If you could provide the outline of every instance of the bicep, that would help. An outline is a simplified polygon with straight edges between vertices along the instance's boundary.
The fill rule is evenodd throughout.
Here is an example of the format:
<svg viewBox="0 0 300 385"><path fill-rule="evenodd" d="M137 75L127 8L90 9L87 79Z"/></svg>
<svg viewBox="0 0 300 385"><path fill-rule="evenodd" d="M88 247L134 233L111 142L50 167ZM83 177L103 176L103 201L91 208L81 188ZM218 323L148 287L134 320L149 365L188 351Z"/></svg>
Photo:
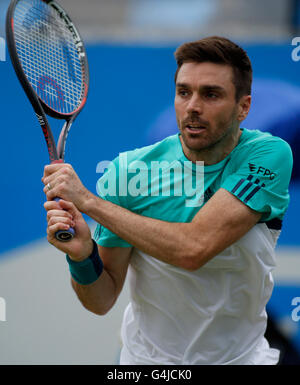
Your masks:
<svg viewBox="0 0 300 385"><path fill-rule="evenodd" d="M132 249L132 247L106 247L98 245L99 254L103 262L104 267L105 271L109 274L114 283L117 296L121 292L126 276L130 260Z"/></svg>
<svg viewBox="0 0 300 385"><path fill-rule="evenodd" d="M262 214L253 210L225 189L220 188L214 195L201 209L196 215L192 222L201 240L203 252L203 260L201 265L205 263L210 259L234 243L247 233L260 219Z"/></svg>

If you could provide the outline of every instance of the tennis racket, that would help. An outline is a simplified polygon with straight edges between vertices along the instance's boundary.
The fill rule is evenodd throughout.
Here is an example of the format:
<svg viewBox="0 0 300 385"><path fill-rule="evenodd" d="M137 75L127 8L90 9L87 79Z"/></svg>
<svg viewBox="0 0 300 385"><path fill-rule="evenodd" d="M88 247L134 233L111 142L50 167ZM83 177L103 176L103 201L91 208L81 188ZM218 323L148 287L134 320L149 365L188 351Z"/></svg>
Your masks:
<svg viewBox="0 0 300 385"><path fill-rule="evenodd" d="M7 12L6 25L7 44L12 63L18 78L27 96L31 103L43 132L46 142L51 163L60 163L64 162L66 140L72 124L86 103L89 83L89 75L87 57L83 42L76 28L64 9L53 0L12 0ZM65 120L58 139L57 146L47 119L46 114L54 118ZM75 236L74 228L56 232L56 239L65 242L70 240ZM55 200L59 200L59 196Z"/></svg>

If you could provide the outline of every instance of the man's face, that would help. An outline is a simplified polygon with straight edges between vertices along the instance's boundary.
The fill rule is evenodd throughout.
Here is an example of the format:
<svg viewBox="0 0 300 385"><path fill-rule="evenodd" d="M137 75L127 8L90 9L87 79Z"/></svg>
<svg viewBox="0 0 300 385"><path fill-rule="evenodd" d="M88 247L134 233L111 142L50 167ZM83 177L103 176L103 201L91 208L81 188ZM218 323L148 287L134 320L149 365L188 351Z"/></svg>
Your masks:
<svg viewBox="0 0 300 385"><path fill-rule="evenodd" d="M175 109L178 126L181 133L183 142L187 150L196 151L212 148L215 144L220 142L235 130L237 131L241 120L241 113L244 107L240 106L236 101L235 96L235 87L233 83L233 71L231 67L227 65L217 64L207 62L201 63L189 62L183 64L179 70L176 83Z"/></svg>

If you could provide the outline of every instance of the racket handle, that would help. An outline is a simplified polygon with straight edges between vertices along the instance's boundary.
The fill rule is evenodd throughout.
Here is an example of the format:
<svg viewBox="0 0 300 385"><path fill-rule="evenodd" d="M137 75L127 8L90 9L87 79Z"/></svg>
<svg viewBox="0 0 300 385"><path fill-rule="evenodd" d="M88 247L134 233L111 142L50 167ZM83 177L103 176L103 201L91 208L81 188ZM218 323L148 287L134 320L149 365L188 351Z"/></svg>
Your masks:
<svg viewBox="0 0 300 385"><path fill-rule="evenodd" d="M75 231L74 229L70 227L68 230L61 230L57 231L55 235L56 239L62 242L67 242L73 239L75 235ZM52 160L51 164L64 163L63 159L58 159L53 161ZM53 199L57 202L61 199L57 197Z"/></svg>
<svg viewBox="0 0 300 385"><path fill-rule="evenodd" d="M57 231L55 235L56 239L62 242L67 242L73 239L75 235L75 230L71 227L67 230L61 230ZM57 202L61 199L57 197L53 199Z"/></svg>

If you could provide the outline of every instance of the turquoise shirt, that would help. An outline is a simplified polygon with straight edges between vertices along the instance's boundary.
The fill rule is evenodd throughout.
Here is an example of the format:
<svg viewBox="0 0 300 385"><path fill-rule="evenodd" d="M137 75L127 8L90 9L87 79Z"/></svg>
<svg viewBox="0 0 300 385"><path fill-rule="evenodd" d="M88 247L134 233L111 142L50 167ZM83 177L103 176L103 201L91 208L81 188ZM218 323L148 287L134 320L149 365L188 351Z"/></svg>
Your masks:
<svg viewBox="0 0 300 385"><path fill-rule="evenodd" d="M212 165L202 167L191 162L184 155L180 141L179 134L171 136L153 145L137 149L123 153L113 160L97 184L97 191L99 196L140 215L170 222L190 222L200 209L212 196L218 189L223 188L227 190L252 209L262 213L261 221L274 225L278 229L288 206L289 200L288 188L292 170L292 153L289 145L283 140L268 133L264 133L257 130L242 129L242 133L238 144L229 155L220 162ZM101 245L107 247L130 247L131 245L107 229L98 224L95 233L95 240Z"/></svg>

